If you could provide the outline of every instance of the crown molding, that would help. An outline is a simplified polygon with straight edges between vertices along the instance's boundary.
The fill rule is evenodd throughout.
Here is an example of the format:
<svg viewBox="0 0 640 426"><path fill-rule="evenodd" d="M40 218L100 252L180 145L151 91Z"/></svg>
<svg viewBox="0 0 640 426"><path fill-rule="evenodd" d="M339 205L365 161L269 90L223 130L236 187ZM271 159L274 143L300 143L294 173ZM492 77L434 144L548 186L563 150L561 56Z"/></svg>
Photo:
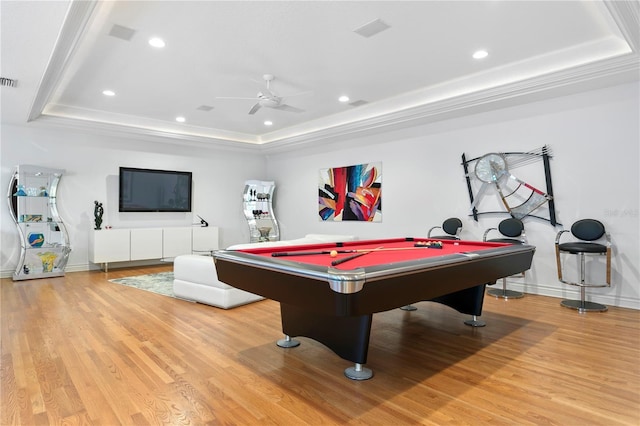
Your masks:
<svg viewBox="0 0 640 426"><path fill-rule="evenodd" d="M609 0L604 2L606 7L611 15L630 48L637 54L640 49L640 2L636 1L613 1Z"/></svg>
<svg viewBox="0 0 640 426"><path fill-rule="evenodd" d="M504 85L474 92L368 119L350 123L268 143L261 146L264 153L274 153L297 148L313 142L326 141L337 138L358 137L373 132L388 131L491 110L518 104L575 93L582 90L596 89L640 79L639 57L635 52L618 58L610 59Z"/></svg>
<svg viewBox="0 0 640 426"><path fill-rule="evenodd" d="M100 125L126 128L132 133L166 135L179 135L180 138L196 140L228 141L236 143L259 144L260 142L257 136L237 132L205 128L184 124L172 123L135 116L98 111L57 104L47 104L41 116L55 117Z"/></svg>
<svg viewBox="0 0 640 426"><path fill-rule="evenodd" d="M246 153L259 153L255 144L208 137L188 135L182 133L159 130L151 128L128 127L123 125L70 118L43 114L36 120L28 124L32 126L68 130L87 134L121 139L152 142L211 149L223 149L227 151L232 151Z"/></svg>
<svg viewBox="0 0 640 426"><path fill-rule="evenodd" d="M98 1L94 0L89 0L85 1L72 1L70 5L63 25L56 41L54 50L41 80L38 86L38 90L35 97L30 110L27 121L32 121L40 117L62 77L71 57L83 35L91 18Z"/></svg>
<svg viewBox="0 0 640 426"><path fill-rule="evenodd" d="M221 138L187 134L176 131L159 130L154 128L136 127L44 114L38 120L41 124L82 131L118 138L134 138L159 142L226 150L271 154L298 149L303 149L306 145L364 136L368 134L390 131L468 115L520 104L623 83L639 79L640 66L639 55L632 53L623 56L504 85L474 92L358 121L352 122L266 143L242 142Z"/></svg>

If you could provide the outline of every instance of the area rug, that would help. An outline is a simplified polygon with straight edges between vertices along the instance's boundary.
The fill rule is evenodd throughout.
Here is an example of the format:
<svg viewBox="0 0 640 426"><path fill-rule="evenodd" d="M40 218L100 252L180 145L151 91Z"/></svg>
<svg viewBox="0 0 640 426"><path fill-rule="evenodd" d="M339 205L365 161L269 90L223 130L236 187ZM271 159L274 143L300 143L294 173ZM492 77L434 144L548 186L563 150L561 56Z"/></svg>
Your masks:
<svg viewBox="0 0 640 426"><path fill-rule="evenodd" d="M135 276L109 280L110 282L136 288L171 297L175 297L173 290L173 281L174 277L173 272L161 272L163 273L158 273Z"/></svg>

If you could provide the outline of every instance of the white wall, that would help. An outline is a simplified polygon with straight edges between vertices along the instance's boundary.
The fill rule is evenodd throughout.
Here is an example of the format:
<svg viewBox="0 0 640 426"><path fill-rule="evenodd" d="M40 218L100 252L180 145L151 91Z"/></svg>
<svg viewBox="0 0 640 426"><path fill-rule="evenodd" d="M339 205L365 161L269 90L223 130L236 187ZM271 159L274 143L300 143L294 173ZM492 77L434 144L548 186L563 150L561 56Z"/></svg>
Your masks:
<svg viewBox="0 0 640 426"><path fill-rule="evenodd" d="M68 271L87 269L88 231L93 227L93 204L95 199L105 204L104 225L119 227L183 226L196 221L192 215L171 213L147 214L118 214L117 209L117 172L120 165L165 169L190 170L194 175L194 212L221 229L221 247L249 240L248 229L243 219L241 199L245 179L276 180L274 210L279 222L283 239L300 237L307 233L355 234L361 238L425 235L429 227L440 224L446 217L457 216L464 220L463 238L480 239L486 228L497 224L504 216L481 216L477 223L468 217L469 203L461 162L462 152L470 158L497 151L526 151L549 145L553 152L551 167L558 221L568 228L576 220L587 217L599 218L607 227L614 242L613 287L588 290L590 300L612 305L640 308L639 145L640 87L635 83L389 132L382 132L355 139L317 143L310 147L268 156L176 145L110 136L96 135L30 125L20 127L4 125L1 130L0 187L6 188L15 164L31 164L67 169L59 190L59 208L71 236L72 251ZM383 223L321 222L317 214L318 169L363 163L381 160L383 176ZM529 242L537 247L533 268L524 280L512 279L508 286L529 292L560 297L576 297L576 288L558 283L553 246L557 229L545 222L526 218L525 223ZM0 208L0 274L7 277L16 266L19 249L16 231L5 202Z"/></svg>
<svg viewBox="0 0 640 426"><path fill-rule="evenodd" d="M1 164L0 187L8 188L10 176L17 164L30 164L65 169L58 191L58 209L69 233L72 250L67 271L88 269L88 232L94 225L94 200L102 202L105 210L102 227L109 225L115 228L175 226L188 226L199 221L195 215L201 215L210 225L220 227L220 247L249 241L249 231L242 212L242 195L245 179L265 179L265 162L261 155L207 149L93 134L28 125L24 127L3 125L1 132ZM118 166L193 171L193 213L118 213ZM0 271L3 276L9 276L17 265L20 248L17 231L9 213L8 205L5 201L0 207Z"/></svg>
<svg viewBox="0 0 640 426"><path fill-rule="evenodd" d="M468 217L470 204L461 164L461 154L466 153L468 159L492 152L527 151L549 145L553 152L551 169L558 221L568 230L573 222L582 218L596 218L603 222L612 236L614 247L612 287L587 290L588 299L612 305L640 308L640 286L639 171L639 85L635 83L475 115L351 140L320 144L282 154L271 154L268 160L268 178L275 180L278 188L275 210L284 236L299 236L309 232L354 234L361 237L425 236L429 227L441 224L446 217L457 216L464 221L463 238L480 240L485 229L494 226L506 216L481 216L478 223ZM364 163L382 160L383 223L320 222L317 212L318 169ZM576 288L559 283L555 264L554 241L558 229L546 222L524 218L528 241L537 247L533 267L525 279L512 279L508 286L534 293L562 297L577 297ZM537 186L545 187L543 178ZM513 170L514 174L529 171Z"/></svg>

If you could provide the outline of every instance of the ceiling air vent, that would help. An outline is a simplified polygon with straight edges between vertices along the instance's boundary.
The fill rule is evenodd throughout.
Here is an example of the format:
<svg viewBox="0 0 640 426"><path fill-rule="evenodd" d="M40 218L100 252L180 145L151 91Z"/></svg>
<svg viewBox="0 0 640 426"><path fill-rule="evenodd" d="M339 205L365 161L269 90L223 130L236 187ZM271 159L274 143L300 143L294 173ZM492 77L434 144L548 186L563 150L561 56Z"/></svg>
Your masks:
<svg viewBox="0 0 640 426"><path fill-rule="evenodd" d="M17 80L8 78L0 77L0 86L9 87L17 87Z"/></svg>
<svg viewBox="0 0 640 426"><path fill-rule="evenodd" d="M214 109L214 107L206 105L202 105L196 108L196 109L201 111L205 111L208 112Z"/></svg>
<svg viewBox="0 0 640 426"><path fill-rule="evenodd" d="M120 25L114 24L109 33L109 35L126 41L130 41L135 34L136 30Z"/></svg>
<svg viewBox="0 0 640 426"><path fill-rule="evenodd" d="M353 30L353 31L358 34L364 37L368 38L381 32L391 27L380 19L376 19Z"/></svg>
<svg viewBox="0 0 640 426"><path fill-rule="evenodd" d="M362 100L358 100L349 103L350 106L356 107L367 104L368 102L369 101Z"/></svg>

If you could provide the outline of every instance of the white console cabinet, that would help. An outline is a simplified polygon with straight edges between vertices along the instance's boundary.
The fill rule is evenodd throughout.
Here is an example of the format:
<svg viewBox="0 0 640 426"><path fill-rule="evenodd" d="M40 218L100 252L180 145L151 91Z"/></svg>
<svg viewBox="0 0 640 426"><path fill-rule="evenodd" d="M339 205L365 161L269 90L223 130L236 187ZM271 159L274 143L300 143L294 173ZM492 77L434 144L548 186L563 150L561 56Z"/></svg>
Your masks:
<svg viewBox="0 0 640 426"><path fill-rule="evenodd" d="M193 250L192 242L193 240L193 233L191 228L164 228L162 234L162 241L161 245L163 258L174 258L180 255L187 254L191 254ZM199 230L199 228L192 228Z"/></svg>
<svg viewBox="0 0 640 426"><path fill-rule="evenodd" d="M106 271L109 263L146 260L169 259L186 254L200 254L209 253L218 249L218 227L178 227L156 228L113 229L91 230L89 245L89 262L96 264L103 264Z"/></svg>

